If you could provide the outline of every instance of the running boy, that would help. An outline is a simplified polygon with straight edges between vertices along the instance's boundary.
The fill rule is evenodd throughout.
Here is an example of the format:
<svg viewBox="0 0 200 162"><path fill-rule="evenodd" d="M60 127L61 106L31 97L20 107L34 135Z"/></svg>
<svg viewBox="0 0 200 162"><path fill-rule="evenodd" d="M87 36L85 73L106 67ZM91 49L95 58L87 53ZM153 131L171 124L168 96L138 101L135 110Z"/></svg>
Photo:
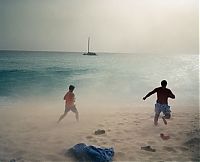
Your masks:
<svg viewBox="0 0 200 162"><path fill-rule="evenodd" d="M65 117L70 110L75 113L76 118L77 122L79 120L79 116L78 112L74 103L75 101L75 96L73 92L75 88L73 85L70 85L69 87L69 91L65 94L64 98L65 102L65 110L63 115L61 115L58 121L58 123Z"/></svg>
<svg viewBox="0 0 200 162"><path fill-rule="evenodd" d="M143 100L144 100L148 97L155 93L157 93L157 100L155 106L155 110L154 125L157 125L158 123L158 119L161 112L163 112L163 114L166 115L162 117L164 123L167 124L167 121L164 119L170 119L171 116L170 111L171 113L170 108L170 106L168 104L168 98L170 98L175 99L175 95L171 92L171 90L166 88L167 84L167 82L168 81L165 80L161 81L161 87L156 88L152 91L148 93L144 98L143 96Z"/></svg>

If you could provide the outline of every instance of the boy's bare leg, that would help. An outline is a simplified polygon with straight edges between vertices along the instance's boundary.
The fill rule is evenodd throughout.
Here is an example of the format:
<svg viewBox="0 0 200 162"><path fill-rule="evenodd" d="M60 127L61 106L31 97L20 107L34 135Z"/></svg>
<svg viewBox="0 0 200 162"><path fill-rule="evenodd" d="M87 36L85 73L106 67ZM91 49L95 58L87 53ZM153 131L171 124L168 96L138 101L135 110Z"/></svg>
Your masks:
<svg viewBox="0 0 200 162"><path fill-rule="evenodd" d="M76 113L75 111L76 120L79 121L79 115L78 110Z"/></svg>
<svg viewBox="0 0 200 162"><path fill-rule="evenodd" d="M158 122L159 114L155 114L154 121L154 125L157 126L158 124Z"/></svg>
<svg viewBox="0 0 200 162"><path fill-rule="evenodd" d="M59 123L67 114L67 112L64 112L64 114L60 116L59 120L56 122Z"/></svg>

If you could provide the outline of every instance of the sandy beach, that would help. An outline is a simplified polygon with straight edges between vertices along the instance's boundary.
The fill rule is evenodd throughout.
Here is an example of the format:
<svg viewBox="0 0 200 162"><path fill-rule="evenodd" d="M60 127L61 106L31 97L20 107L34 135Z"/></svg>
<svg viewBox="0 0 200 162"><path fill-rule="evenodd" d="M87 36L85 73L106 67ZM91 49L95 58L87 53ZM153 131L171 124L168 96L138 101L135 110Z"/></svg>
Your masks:
<svg viewBox="0 0 200 162"><path fill-rule="evenodd" d="M168 126L163 124L162 119L159 119L159 126L153 126L153 119L154 115L153 108L149 107L129 107L109 108L109 109L98 107L91 109L89 108L79 107L80 117L80 123L75 122L74 113L69 113L67 117L59 124L55 123L63 110L57 105L52 106L42 105L38 107L33 104L30 104L28 110L25 105L17 105L16 107L0 109L0 161L9 161L13 159L17 161L76 161L73 159L65 155L66 150L78 143L84 143L101 147L113 147L115 152L114 161L200 161L199 152L199 116L197 107L183 108L178 107L173 110L172 117L168 122ZM141 147L149 145L156 150L156 152L152 152L141 150ZM170 140L163 140L159 137L161 132L170 136ZM102 135L95 135L94 131L98 129L104 129L106 133Z"/></svg>

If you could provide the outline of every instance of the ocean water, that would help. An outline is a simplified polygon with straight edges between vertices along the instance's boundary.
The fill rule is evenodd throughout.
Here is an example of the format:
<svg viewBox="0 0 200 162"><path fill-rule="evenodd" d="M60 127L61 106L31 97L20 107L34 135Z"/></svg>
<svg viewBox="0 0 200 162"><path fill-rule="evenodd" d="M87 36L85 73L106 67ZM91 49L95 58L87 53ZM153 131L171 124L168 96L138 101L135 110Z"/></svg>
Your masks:
<svg viewBox="0 0 200 162"><path fill-rule="evenodd" d="M80 105L84 103L87 104L101 103L103 105L132 105L136 104L141 105L143 104L142 97L152 90L156 87L160 86L160 81L164 79L168 80L168 88L170 88L176 96L176 100L170 100L174 105L195 106L199 105L199 55L182 55L170 54L166 55L146 54L111 54L101 53L96 56L85 56L80 53L50 52L37 52L15 51L0 51L0 107L5 107L11 104L26 101L30 99L41 102L46 101L61 102L64 95L70 84L75 85L76 102ZM155 102L155 95L148 99L145 103L150 103Z"/></svg>

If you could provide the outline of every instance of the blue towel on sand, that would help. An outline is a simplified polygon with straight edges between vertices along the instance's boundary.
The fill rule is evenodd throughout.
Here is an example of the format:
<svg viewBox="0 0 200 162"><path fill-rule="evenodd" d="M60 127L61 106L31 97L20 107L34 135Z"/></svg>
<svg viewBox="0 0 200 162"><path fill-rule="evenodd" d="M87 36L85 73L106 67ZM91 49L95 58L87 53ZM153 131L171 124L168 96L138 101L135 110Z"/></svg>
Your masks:
<svg viewBox="0 0 200 162"><path fill-rule="evenodd" d="M77 144L68 150L70 154L72 154L75 158L81 162L87 161L98 162L111 162L114 155L114 149L112 148L98 148L94 146L87 146L87 145L83 143L78 143L80 144Z"/></svg>

